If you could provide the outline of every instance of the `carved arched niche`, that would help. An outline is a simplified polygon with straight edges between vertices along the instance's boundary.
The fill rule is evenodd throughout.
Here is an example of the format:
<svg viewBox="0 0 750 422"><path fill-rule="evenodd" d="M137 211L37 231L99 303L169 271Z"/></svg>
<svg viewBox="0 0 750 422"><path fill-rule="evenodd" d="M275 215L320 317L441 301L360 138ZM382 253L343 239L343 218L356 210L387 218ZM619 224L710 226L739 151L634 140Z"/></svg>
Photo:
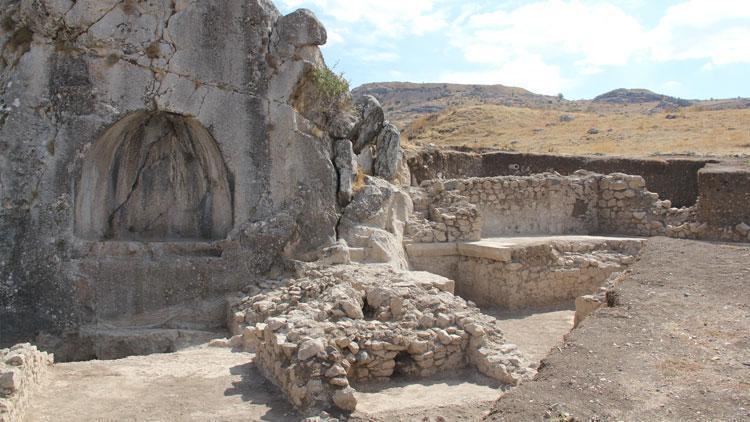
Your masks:
<svg viewBox="0 0 750 422"><path fill-rule="evenodd" d="M149 241L214 240L225 238L233 224L232 193L226 165L216 142L207 130L196 119L164 112L137 112L120 120L109 129L94 143L83 164L80 181L77 187L75 218L77 236L93 240Z"/></svg>

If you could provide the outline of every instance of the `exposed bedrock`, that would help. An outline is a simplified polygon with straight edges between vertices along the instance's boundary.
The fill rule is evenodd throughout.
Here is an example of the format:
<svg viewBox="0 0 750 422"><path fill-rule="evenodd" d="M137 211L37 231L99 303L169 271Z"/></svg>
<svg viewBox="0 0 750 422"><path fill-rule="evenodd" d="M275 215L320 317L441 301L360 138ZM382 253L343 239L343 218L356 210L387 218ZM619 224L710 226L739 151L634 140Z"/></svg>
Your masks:
<svg viewBox="0 0 750 422"><path fill-rule="evenodd" d="M309 11L299 11L284 17L266 0L232 0L223 2L3 0L0 4L0 196L0 318L3 322L0 343L7 344L43 331L58 333L65 329L177 305L193 299L218 297L241 288L240 271L246 277L270 270L280 258L317 259L317 251L336 242L338 181L328 120L317 120L310 110L294 108L292 99L307 82L311 69L325 67L318 46L326 41L325 29ZM327 117L342 113L344 122L352 111L333 108Z"/></svg>
<svg viewBox="0 0 750 422"><path fill-rule="evenodd" d="M365 263L388 263L396 268L404 270L409 268L403 244L405 227L413 211L413 204L411 199L405 191L381 179L371 177L367 177L364 185L356 193L352 202L346 207L338 227L338 232L341 239L347 242L352 260Z"/></svg>
<svg viewBox="0 0 750 422"><path fill-rule="evenodd" d="M202 239L209 240L225 238L232 226L232 194L225 164L217 145L206 129L195 120L166 113L152 113L138 112L115 124L95 144L83 166L77 194L75 212L76 232L80 237L95 240L156 240Z"/></svg>

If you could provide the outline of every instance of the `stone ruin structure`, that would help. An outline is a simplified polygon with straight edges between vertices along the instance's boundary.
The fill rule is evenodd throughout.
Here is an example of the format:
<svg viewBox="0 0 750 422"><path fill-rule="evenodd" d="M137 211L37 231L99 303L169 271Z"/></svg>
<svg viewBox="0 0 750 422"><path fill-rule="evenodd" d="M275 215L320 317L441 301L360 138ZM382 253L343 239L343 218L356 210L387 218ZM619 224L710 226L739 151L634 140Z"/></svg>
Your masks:
<svg viewBox="0 0 750 422"><path fill-rule="evenodd" d="M34 392L44 380L53 361L53 356L45 352L39 351L37 347L26 343L15 345L8 349L0 349L0 421L5 422L19 420L27 403L32 397Z"/></svg>
<svg viewBox="0 0 750 422"><path fill-rule="evenodd" d="M214 338L216 329L230 328L231 338L210 342L254 352L256 366L299 410L356 409L355 385L398 377L427 378L467 366L509 386L535 376L536 364L506 338L483 308L521 309L579 299L577 322L606 302L606 291L636 258L645 237L658 235L738 241L750 240L747 171L703 164L696 204L688 204L691 195L676 191L679 208L664 198L665 177L639 173L620 161L608 167L579 160L551 166L529 163L505 165L505 156L427 151L405 158L398 129L386 120L382 107L374 97L353 98L324 63L319 47L326 42L326 31L312 13L303 9L283 17L268 0L191 1L69 0L0 0L0 288L0 348L0 383L0 418L15 417L55 356L60 361L113 358L170 351ZM702 165L688 164L680 168L698 171Z"/></svg>

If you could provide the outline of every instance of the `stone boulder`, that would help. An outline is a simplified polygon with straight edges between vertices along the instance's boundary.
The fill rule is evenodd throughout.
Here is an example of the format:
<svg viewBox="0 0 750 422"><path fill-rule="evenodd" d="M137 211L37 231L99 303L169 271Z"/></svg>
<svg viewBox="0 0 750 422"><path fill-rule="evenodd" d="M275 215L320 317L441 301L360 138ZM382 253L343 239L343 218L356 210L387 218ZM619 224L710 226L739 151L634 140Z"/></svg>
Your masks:
<svg viewBox="0 0 750 422"><path fill-rule="evenodd" d="M403 155L401 148L400 132L397 127L390 123L386 123L376 139L377 156L375 158L373 167L374 175L390 181L395 179L400 168L399 167L402 161Z"/></svg>
<svg viewBox="0 0 750 422"><path fill-rule="evenodd" d="M334 147L335 163L339 178L338 199L339 203L343 208L351 202L353 195L354 184L357 177L357 170L358 166L356 156L353 151L351 140L341 139L335 142Z"/></svg>
<svg viewBox="0 0 750 422"><path fill-rule="evenodd" d="M383 128L385 120L384 112L380 104L376 98L370 95L359 98L355 106L359 111L359 120L352 131L351 138L353 143L354 153L359 154L367 146L374 143Z"/></svg>
<svg viewBox="0 0 750 422"><path fill-rule="evenodd" d="M406 223L413 212L413 205L409 195L397 187L382 179L367 177L365 186L355 195L354 199L345 210L338 228L340 238L345 239L349 246L361 250L360 255L352 254L352 259L362 262L388 263L400 269L408 269L408 263L403 246L404 231Z"/></svg>

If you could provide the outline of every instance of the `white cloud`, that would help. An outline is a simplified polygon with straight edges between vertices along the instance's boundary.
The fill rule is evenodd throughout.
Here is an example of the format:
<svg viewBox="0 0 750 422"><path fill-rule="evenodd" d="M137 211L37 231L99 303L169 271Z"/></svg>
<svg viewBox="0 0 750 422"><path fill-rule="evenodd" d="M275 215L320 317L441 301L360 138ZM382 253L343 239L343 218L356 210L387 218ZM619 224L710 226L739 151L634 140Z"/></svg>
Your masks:
<svg viewBox="0 0 750 422"><path fill-rule="evenodd" d="M331 19L336 27L343 26L356 30L351 32L356 36L366 34L363 40L374 39L398 39L410 35L420 35L440 30L448 25L447 19L444 12L437 9L438 3L448 3L452 0L304 0L283 0L283 4L289 9L314 6Z"/></svg>
<svg viewBox="0 0 750 422"><path fill-rule="evenodd" d="M578 75L590 75L601 72L605 66L624 65L645 46L644 30L637 20L611 4L599 3L589 4L581 1L546 0L524 5L509 11L500 9L465 15L463 19L454 21L449 34L451 45L461 51L466 61L490 69L469 73L484 79L491 79L496 83L519 86L547 94L556 94L573 85L575 81L562 75L560 64L551 64L563 62L569 67L568 72Z"/></svg>
<svg viewBox="0 0 750 422"><path fill-rule="evenodd" d="M727 64L750 63L750 0L685 0L669 7L650 0L537 0L530 1L461 0L280 0L287 10L305 6L316 10L329 29L329 45L343 44L365 63L393 62L414 53L404 50L404 40L431 33L431 40L443 38L443 45L424 45L425 50L441 50L448 54L458 54L455 66L441 74L441 81L515 85L548 94L554 94L585 83L585 78L606 72L609 68L626 66L636 63L643 65L698 59L706 72ZM648 28L638 13L645 10L662 12L662 18ZM420 74L418 69L403 69L405 79L412 73Z"/></svg>
<svg viewBox="0 0 750 422"><path fill-rule="evenodd" d="M333 45L340 44L344 42L344 36L340 33L338 31L332 30L328 29L330 30L327 30L327 43L326 41L325 47L329 47Z"/></svg>
<svg viewBox="0 0 750 422"><path fill-rule="evenodd" d="M399 56L397 53L386 51L381 52L375 51L359 50L361 51L357 51L357 55L361 58L362 61L366 63L383 62L394 62L398 60Z"/></svg>
<svg viewBox="0 0 750 422"><path fill-rule="evenodd" d="M609 67L619 67L631 64L634 60L655 61L706 60L705 70L725 64L750 62L750 10L747 0L690 0L668 8L656 27L648 29L633 15L612 3L575 0L541 0L510 9L499 7L479 12L475 10L453 21L449 35L451 45L459 50L467 62L483 70L447 75L464 79L471 77L524 87L546 93L559 92L570 86L583 82L584 77L604 72ZM638 2L627 5L635 8ZM508 77L504 83L499 77ZM524 73L521 66L528 66Z"/></svg>
<svg viewBox="0 0 750 422"><path fill-rule="evenodd" d="M706 60L705 69L711 69L716 66L739 63L750 63L750 49L748 45L750 38L750 7L746 0L691 0L668 8L659 23L649 34L651 42L650 49L653 59L662 62L681 60Z"/></svg>
<svg viewBox="0 0 750 422"><path fill-rule="evenodd" d="M488 70L484 70L461 72L446 72L440 75L438 82L451 83L480 84L500 84L520 87L533 91L531 92L553 95L557 94L572 86L575 82L562 76L559 66L546 64L541 57L532 55L524 55Z"/></svg>
<svg viewBox="0 0 750 422"><path fill-rule="evenodd" d="M548 0L529 4L508 12L502 10L469 16L466 22L457 22L453 27L453 44L466 51L468 60L475 61L480 57L484 58L481 62L494 59L503 64L506 55L530 53L541 54L545 57L567 55L577 58L576 62L582 67L625 64L632 55L639 50L644 43L642 27L637 20L613 5L601 3L589 4L578 1Z"/></svg>

